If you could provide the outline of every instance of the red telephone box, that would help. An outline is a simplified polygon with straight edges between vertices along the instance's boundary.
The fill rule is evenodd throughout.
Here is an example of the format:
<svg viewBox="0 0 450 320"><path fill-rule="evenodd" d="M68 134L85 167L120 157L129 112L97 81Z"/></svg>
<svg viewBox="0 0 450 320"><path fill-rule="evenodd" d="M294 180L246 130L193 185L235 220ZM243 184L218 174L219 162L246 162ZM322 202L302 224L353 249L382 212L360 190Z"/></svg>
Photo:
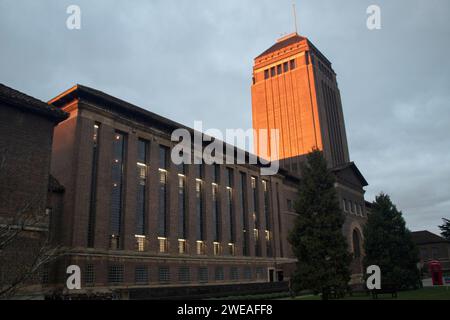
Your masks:
<svg viewBox="0 0 450 320"><path fill-rule="evenodd" d="M431 261L428 264L429 271L432 277L432 284L435 285L443 285L443 280L442 267L440 262L435 260Z"/></svg>

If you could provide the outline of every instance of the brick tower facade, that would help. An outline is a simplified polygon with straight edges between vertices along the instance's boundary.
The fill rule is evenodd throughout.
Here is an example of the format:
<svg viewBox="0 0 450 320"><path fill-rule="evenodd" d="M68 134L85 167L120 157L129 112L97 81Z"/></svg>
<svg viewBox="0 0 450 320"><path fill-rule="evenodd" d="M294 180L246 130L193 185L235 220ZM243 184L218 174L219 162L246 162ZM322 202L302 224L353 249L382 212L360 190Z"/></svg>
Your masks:
<svg viewBox="0 0 450 320"><path fill-rule="evenodd" d="M252 93L252 104L253 126L255 133L255 153L263 157L267 154L271 154L272 149L276 147L276 141L270 138L259 142L258 129L279 129L278 159L282 159L284 166L295 172L297 168L297 160L315 148L323 151L331 168L349 162L349 155L343 115L340 95L336 80L336 75L326 57L306 38L301 36L296 33L292 33L281 38L272 46L254 59Z"/></svg>

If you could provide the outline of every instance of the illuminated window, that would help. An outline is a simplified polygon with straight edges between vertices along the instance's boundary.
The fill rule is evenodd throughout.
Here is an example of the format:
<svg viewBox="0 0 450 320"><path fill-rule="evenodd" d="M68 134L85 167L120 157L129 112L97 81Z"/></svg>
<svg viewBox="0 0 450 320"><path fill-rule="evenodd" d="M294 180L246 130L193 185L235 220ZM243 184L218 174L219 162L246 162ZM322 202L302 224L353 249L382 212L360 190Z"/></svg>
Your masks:
<svg viewBox="0 0 450 320"><path fill-rule="evenodd" d="M137 251L141 252L145 251L145 249L146 237L142 235L135 235L136 247Z"/></svg>
<svg viewBox="0 0 450 320"><path fill-rule="evenodd" d="M187 214L186 209L187 211L186 200L186 178L184 174L184 170L178 174L178 237L181 239L185 239L187 236Z"/></svg>
<svg viewBox="0 0 450 320"><path fill-rule="evenodd" d="M122 229L121 222L122 224L123 198L123 174L125 170L124 165L124 155L126 154L125 137L122 133L116 131L113 146L113 152L112 175L112 184L111 205L110 228L111 232L110 237L111 241L110 244L112 249L120 249L120 237Z"/></svg>
<svg viewBox="0 0 450 320"><path fill-rule="evenodd" d="M203 240L204 236L204 215L203 210L202 181L197 179L195 183L196 185L196 220L197 239L199 240Z"/></svg>
<svg viewBox="0 0 450 320"><path fill-rule="evenodd" d="M220 213L219 192L219 187L217 183L213 182L212 185L212 217L213 237L213 241L217 241L216 242L220 240L220 232L221 222Z"/></svg>
<svg viewBox="0 0 450 320"><path fill-rule="evenodd" d="M238 194L238 198L240 208L241 216L243 243L242 242L243 255L248 257L249 253L249 249L248 228L248 216L246 200L247 198L246 178L246 174L240 171L240 180Z"/></svg>
<svg viewBox="0 0 450 320"><path fill-rule="evenodd" d="M266 237L266 255L269 257L273 256L272 255L272 245L270 237L271 223L271 215L269 199L270 195L269 194L269 186L267 181L266 180L262 180L263 189L264 201L264 212L266 231L265 229Z"/></svg>
<svg viewBox="0 0 450 320"><path fill-rule="evenodd" d="M196 244L196 249L197 249L196 251L198 255L204 255L206 250L206 247L204 242L202 241L197 241Z"/></svg>
<svg viewBox="0 0 450 320"><path fill-rule="evenodd" d="M168 242L167 238L163 237L158 237L159 245L159 252L162 253L167 253L168 251Z"/></svg>
<svg viewBox="0 0 450 320"><path fill-rule="evenodd" d="M167 204L167 172L168 158L169 148L160 145L159 150L159 199L158 222L158 236L164 238L167 236L168 211Z"/></svg>
<svg viewBox="0 0 450 320"><path fill-rule="evenodd" d="M99 134L100 123L96 123L93 128L92 151L91 175L90 198L90 202L88 222L88 235L87 244L90 248L94 247L95 230L96 210L97 182L98 160Z"/></svg>
<svg viewBox="0 0 450 320"><path fill-rule="evenodd" d="M229 242L234 244L235 240L235 219L233 209L233 170L230 168L226 168L226 178L225 180L227 185L226 186L226 212L228 216L229 226Z"/></svg>
<svg viewBox="0 0 450 320"><path fill-rule="evenodd" d="M221 253L221 246L219 242L213 242L214 254L215 255L220 255Z"/></svg>
<svg viewBox="0 0 450 320"><path fill-rule="evenodd" d="M185 239L178 239L178 242L179 254L185 254L187 250L186 241Z"/></svg>
<svg viewBox="0 0 450 320"><path fill-rule="evenodd" d="M228 249L229 255L235 255L235 247L234 243L229 243L228 245Z"/></svg>
<svg viewBox="0 0 450 320"><path fill-rule="evenodd" d="M138 143L137 170L137 188L136 211L136 222L135 220L136 228L136 234L141 235L145 235L146 210L147 196L146 198L147 184L147 172L148 168L147 163L148 142L139 138Z"/></svg>
<svg viewBox="0 0 450 320"><path fill-rule="evenodd" d="M252 205L253 203L252 209L254 238L255 242L255 253L256 257L261 255L259 236L259 223L258 214L259 210L258 205L258 193L257 178L255 177L251 177L252 200Z"/></svg>

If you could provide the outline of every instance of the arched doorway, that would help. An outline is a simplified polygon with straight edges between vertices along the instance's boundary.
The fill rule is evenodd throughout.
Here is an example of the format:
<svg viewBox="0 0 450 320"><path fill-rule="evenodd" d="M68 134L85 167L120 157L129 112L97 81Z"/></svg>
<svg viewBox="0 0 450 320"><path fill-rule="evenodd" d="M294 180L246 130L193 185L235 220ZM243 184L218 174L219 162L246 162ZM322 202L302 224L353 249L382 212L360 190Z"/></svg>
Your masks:
<svg viewBox="0 0 450 320"><path fill-rule="evenodd" d="M354 228L352 237L353 249L353 255L355 259L357 259L361 257L361 238L358 230Z"/></svg>

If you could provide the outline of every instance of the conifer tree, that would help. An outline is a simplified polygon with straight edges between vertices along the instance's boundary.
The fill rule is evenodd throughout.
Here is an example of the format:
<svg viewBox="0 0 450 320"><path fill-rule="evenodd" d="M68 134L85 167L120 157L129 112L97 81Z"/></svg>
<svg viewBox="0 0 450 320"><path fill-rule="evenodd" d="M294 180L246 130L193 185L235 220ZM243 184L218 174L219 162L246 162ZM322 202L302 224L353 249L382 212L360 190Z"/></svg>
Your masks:
<svg viewBox="0 0 450 320"><path fill-rule="evenodd" d="M405 221L402 216L402 212L397 209L387 194L380 193L373 203L373 207L363 231L364 235L364 248L365 254L363 261L365 268L370 265L379 265L381 272L381 287L386 286L393 286L398 289L417 288L420 284L420 273L417 267L419 261L418 254L418 250L412 239L411 233L406 227Z"/></svg>
<svg viewBox="0 0 450 320"><path fill-rule="evenodd" d="M440 228L442 237L443 237L447 240L450 241L450 220L445 218L442 218L442 219L444 223L438 227Z"/></svg>
<svg viewBox="0 0 450 320"><path fill-rule="evenodd" d="M306 290L312 290L315 294L322 293L322 299L328 299L331 289L342 296L347 289L350 278L349 266L351 259L346 241L342 232L344 217L338 201L336 190L334 185L335 181L334 175L329 171L322 152L315 150L307 155L307 161L301 166L301 177L298 188L298 198L295 204L295 210L298 214L288 239L292 247L293 252L298 260L295 274L292 283L295 291Z"/></svg>

